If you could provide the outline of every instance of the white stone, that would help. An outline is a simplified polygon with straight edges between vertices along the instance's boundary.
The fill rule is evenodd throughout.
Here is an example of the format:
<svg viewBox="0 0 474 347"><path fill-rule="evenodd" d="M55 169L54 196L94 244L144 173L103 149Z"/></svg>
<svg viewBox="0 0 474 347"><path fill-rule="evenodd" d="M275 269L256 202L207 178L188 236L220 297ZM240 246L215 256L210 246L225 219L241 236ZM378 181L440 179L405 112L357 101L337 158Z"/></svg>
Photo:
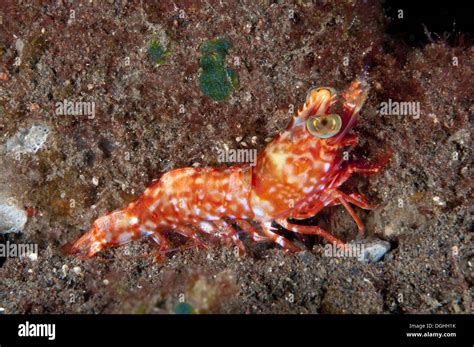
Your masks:
<svg viewBox="0 0 474 347"><path fill-rule="evenodd" d="M14 204L6 202L8 203L0 203L0 234L13 233L17 233L23 230L24 226L27 221L27 216L26 211L20 208Z"/></svg>
<svg viewBox="0 0 474 347"><path fill-rule="evenodd" d="M46 141L49 134L49 127L42 125L34 125L29 128L25 128L21 129L13 136L6 141L5 148L6 152L10 153L14 156L21 154L28 154L35 153L43 146Z"/></svg>

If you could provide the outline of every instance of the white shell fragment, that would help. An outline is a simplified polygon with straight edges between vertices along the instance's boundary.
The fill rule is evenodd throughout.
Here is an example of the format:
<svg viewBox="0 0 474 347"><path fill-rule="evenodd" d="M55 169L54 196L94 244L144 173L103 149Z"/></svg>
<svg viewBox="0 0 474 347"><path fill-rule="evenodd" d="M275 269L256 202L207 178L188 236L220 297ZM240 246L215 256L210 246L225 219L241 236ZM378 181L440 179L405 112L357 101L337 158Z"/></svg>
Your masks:
<svg viewBox="0 0 474 347"><path fill-rule="evenodd" d="M14 155L21 154L36 153L43 145L46 141L49 133L49 127L42 125L35 125L28 128L24 128L19 130L15 135L8 139L5 145L5 151L10 153Z"/></svg>
<svg viewBox="0 0 474 347"><path fill-rule="evenodd" d="M390 243L386 241L375 239L363 244L362 251L358 259L359 261L366 262L373 262L371 263L378 262L390 249Z"/></svg>
<svg viewBox="0 0 474 347"><path fill-rule="evenodd" d="M16 233L22 231L27 220L27 212L13 204L4 203L0 203L0 234L12 233Z"/></svg>

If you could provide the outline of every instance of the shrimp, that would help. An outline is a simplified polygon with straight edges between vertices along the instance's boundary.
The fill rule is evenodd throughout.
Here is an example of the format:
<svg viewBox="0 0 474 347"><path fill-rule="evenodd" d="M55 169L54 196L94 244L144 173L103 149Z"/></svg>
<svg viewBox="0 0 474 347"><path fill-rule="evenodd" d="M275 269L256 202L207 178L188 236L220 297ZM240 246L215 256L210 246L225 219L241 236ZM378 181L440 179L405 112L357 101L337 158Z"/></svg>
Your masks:
<svg viewBox="0 0 474 347"><path fill-rule="evenodd" d="M351 204L367 210L374 208L359 193L346 194L338 189L353 173L372 174L381 171L383 164L367 164L345 161L342 157L342 148L358 144L357 135L349 134L368 95L368 84L362 79L358 79L339 95L333 88L323 87L310 90L303 106L293 115L286 129L282 132L259 153L255 163L225 168L182 168L168 172L144 191L138 199L127 206L97 219L90 230L76 241L65 248L67 254L82 253L87 257L92 257L104 248L121 245L147 236L157 243L158 254L164 254L170 247L169 232L178 233L194 241L197 245L206 246L201 235L206 235L234 243L242 253L245 249L240 237L241 232L248 233L253 241L271 240L285 250L295 252L302 249L277 232L279 226L297 234L318 235L344 249L345 243L320 227L296 224L294 220L309 218L319 213L323 208L341 204L353 218L362 237L364 225L351 206Z"/></svg>

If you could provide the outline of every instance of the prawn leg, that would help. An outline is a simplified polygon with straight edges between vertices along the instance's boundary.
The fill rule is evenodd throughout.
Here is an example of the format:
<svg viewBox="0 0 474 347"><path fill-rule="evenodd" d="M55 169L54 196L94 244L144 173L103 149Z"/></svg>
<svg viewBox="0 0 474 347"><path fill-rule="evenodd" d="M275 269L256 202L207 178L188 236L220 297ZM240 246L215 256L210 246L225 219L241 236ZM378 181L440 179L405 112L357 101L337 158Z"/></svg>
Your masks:
<svg viewBox="0 0 474 347"><path fill-rule="evenodd" d="M286 251L297 252L301 250L300 248L295 245L284 237L274 232L276 230L271 226L271 222L264 222L260 225L262 226L262 230L267 237L271 240L279 245Z"/></svg>
<svg viewBox="0 0 474 347"><path fill-rule="evenodd" d="M323 229L317 226L311 226L299 225L288 222L286 219L280 219L275 221L284 228L293 232L308 235L313 235L320 236L328 241L328 242L333 243L338 247L345 250L347 245L342 241Z"/></svg>

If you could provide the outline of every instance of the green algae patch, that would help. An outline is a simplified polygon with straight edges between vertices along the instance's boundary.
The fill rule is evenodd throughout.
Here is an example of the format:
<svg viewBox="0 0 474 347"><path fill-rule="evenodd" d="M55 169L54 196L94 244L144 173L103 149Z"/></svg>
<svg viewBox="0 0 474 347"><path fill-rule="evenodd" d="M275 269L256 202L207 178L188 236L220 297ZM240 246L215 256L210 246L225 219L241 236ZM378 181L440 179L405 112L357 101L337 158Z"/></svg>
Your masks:
<svg viewBox="0 0 474 347"><path fill-rule="evenodd" d="M231 47L230 43L225 38L219 38L205 42L201 47L199 52L201 52L200 63L201 72L199 78L199 86L202 93L215 101L223 101L229 98L233 91L238 88L239 83L237 73L233 70L225 66L225 57Z"/></svg>
<svg viewBox="0 0 474 347"><path fill-rule="evenodd" d="M147 51L147 55L149 59L154 65L158 66L163 64L164 63L169 52L168 51L164 46L157 41L158 40L153 39L150 43Z"/></svg>
<svg viewBox="0 0 474 347"><path fill-rule="evenodd" d="M176 314L183 314L181 315L189 314L193 314L193 307L188 303L187 303L183 302L185 303L180 303L176 306L175 311Z"/></svg>

